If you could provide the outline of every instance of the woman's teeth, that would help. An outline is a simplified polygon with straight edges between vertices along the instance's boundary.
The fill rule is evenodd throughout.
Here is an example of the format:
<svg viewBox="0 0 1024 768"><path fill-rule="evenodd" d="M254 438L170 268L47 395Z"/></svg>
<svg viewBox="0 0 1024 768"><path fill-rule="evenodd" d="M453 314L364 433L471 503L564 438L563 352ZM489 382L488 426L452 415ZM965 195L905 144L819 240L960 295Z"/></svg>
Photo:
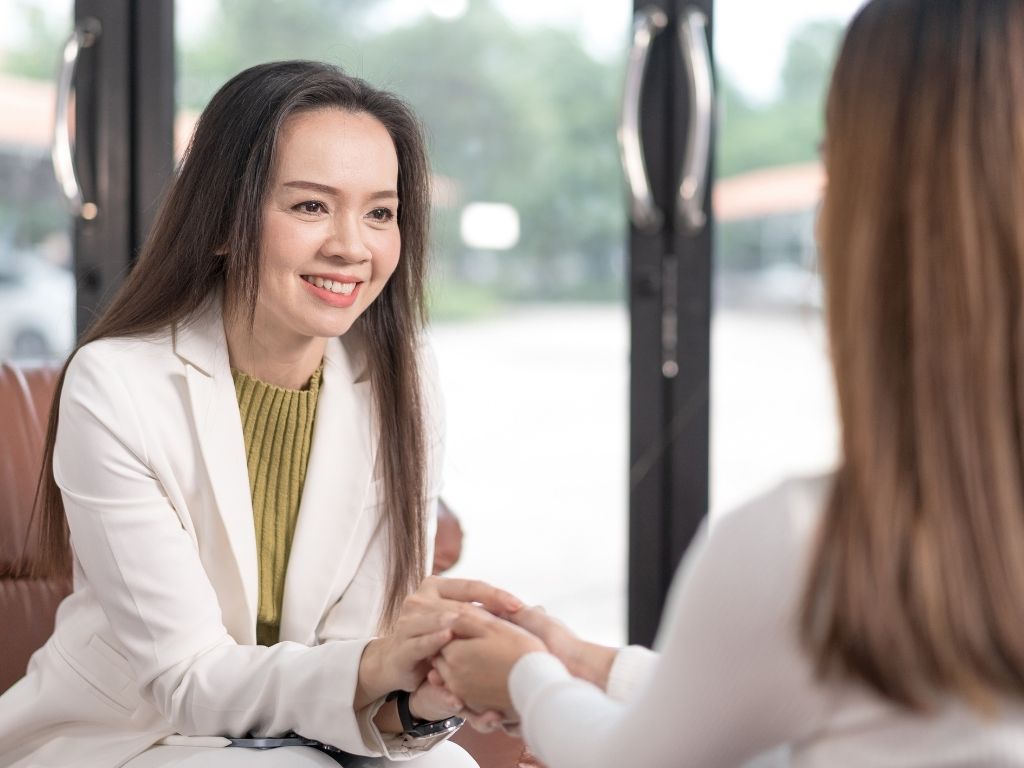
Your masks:
<svg viewBox="0 0 1024 768"><path fill-rule="evenodd" d="M354 290L357 284L352 282L339 282L325 279L315 276L302 276L303 279L317 287L341 295L350 295Z"/></svg>

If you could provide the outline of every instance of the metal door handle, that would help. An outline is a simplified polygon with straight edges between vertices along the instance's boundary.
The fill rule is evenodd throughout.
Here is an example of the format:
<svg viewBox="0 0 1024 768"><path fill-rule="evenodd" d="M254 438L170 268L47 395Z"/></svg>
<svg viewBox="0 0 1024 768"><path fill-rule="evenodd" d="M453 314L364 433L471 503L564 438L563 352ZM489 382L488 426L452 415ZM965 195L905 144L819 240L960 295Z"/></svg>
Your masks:
<svg viewBox="0 0 1024 768"><path fill-rule="evenodd" d="M100 24L95 18L85 18L76 25L64 47L58 82L53 139L51 150L52 162L56 178L71 213L86 220L94 219L98 213L97 204L84 200L74 161L74 145L70 132L69 109L80 50L93 46L100 34Z"/></svg>
<svg viewBox="0 0 1024 768"><path fill-rule="evenodd" d="M682 57L689 83L690 105L690 122L677 201L677 215L685 230L691 234L699 232L705 227L707 218L703 208L710 166L710 145L713 126L714 90L710 49L707 40L707 17L700 9L690 8L683 15L679 24L679 40Z"/></svg>
<svg viewBox="0 0 1024 768"><path fill-rule="evenodd" d="M648 232L656 231L662 225L663 215L654 200L646 168L640 133L640 119L642 88L651 47L654 37L669 24L665 13L657 7L649 6L638 11L634 17L632 41L628 59L618 133L621 163L629 191L631 220L638 229Z"/></svg>

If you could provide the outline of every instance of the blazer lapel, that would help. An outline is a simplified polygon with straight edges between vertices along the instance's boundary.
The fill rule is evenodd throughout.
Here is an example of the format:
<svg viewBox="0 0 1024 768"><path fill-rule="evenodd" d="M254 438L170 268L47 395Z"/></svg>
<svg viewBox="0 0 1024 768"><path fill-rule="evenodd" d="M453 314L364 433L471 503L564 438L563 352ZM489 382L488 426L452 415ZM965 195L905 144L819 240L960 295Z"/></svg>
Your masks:
<svg viewBox="0 0 1024 768"><path fill-rule="evenodd" d="M254 523L244 442L235 389L230 370L227 345L224 333L220 299L216 296L192 322L175 330L175 352L188 364L186 378L196 437L220 518L230 547L243 601L222 599L225 625L240 644L255 644L258 577ZM206 557L203 552L206 568L224 568L218 557ZM205 510L192 510L193 515L202 514Z"/></svg>
<svg viewBox="0 0 1024 768"><path fill-rule="evenodd" d="M372 477L377 438L373 423L372 403L369 382L358 378L363 366L352 339L343 345L340 339L330 339L325 352L323 377L318 400L308 467L287 569L281 623L280 637L308 644L315 642L316 630L338 581L350 580L363 554L356 533L365 511L365 498ZM338 574L345 567L349 574Z"/></svg>

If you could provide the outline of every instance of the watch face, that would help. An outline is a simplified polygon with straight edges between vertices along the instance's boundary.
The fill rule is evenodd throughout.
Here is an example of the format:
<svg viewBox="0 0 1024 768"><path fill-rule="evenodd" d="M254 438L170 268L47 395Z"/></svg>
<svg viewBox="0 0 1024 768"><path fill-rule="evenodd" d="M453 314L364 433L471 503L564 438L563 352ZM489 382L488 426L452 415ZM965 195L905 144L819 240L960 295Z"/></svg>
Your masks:
<svg viewBox="0 0 1024 768"><path fill-rule="evenodd" d="M418 724L406 732L407 735L414 737L421 737L430 736L458 729L464 722L463 718L453 716L442 720L433 721Z"/></svg>

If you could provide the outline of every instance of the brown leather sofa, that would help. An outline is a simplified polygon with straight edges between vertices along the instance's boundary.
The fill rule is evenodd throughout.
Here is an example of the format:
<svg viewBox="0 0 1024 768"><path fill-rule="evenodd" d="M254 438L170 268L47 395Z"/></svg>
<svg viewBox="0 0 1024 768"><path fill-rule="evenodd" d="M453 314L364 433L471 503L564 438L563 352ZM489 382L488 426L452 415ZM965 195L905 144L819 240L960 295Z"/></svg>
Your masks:
<svg viewBox="0 0 1024 768"><path fill-rule="evenodd" d="M30 656L51 634L57 605L71 590L70 579L38 579L31 576L35 553L28 538L28 525L39 472L48 415L59 370L53 366L20 366L4 362L0 367L0 530L0 691L5 690L24 674ZM465 726L454 739L470 752L483 768L511 768L518 765L529 768L533 763L521 762L523 751L522 742L501 733L482 735ZM457 563L462 548L462 531L456 516L442 503L435 548L434 573L441 573Z"/></svg>

